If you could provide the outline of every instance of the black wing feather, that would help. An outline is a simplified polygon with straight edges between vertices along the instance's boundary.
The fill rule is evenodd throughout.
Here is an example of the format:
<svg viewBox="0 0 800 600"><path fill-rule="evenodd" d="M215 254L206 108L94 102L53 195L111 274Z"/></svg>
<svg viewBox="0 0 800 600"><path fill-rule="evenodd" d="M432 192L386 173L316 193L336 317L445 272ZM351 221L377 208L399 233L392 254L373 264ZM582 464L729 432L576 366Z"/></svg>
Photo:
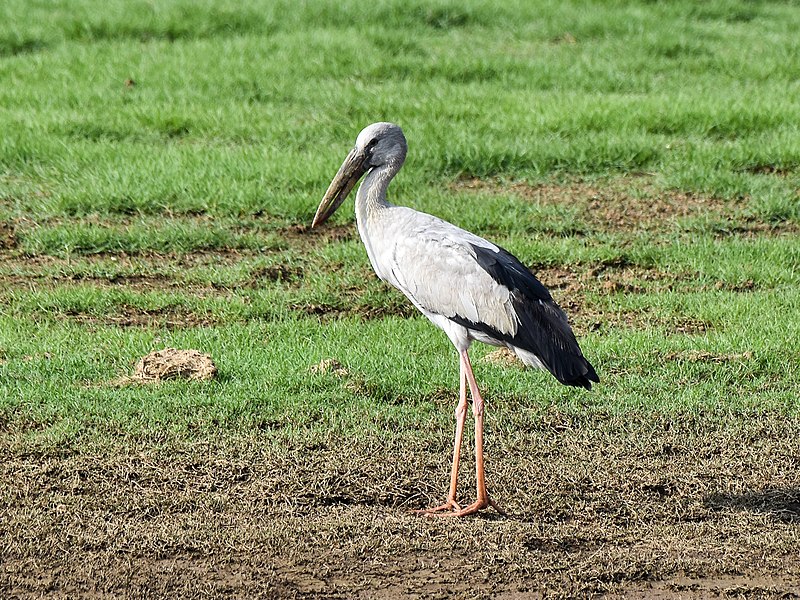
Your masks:
<svg viewBox="0 0 800 600"><path fill-rule="evenodd" d="M591 389L591 382L599 382L599 377L590 363L584 358L564 313L552 298L546 287L514 256L502 248L497 252L491 249L472 245L478 264L497 282L512 291L513 307L521 323L514 335L505 334L484 323L475 323L457 315L450 317L453 321L471 329L477 330L501 341L535 354L546 368L563 384Z"/></svg>

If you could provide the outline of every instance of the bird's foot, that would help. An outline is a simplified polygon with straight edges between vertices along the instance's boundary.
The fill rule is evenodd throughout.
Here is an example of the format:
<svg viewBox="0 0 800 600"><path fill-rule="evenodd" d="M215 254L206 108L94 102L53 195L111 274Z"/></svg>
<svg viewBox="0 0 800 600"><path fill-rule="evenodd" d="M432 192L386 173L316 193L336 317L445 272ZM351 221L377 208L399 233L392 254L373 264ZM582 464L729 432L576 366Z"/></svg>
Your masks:
<svg viewBox="0 0 800 600"><path fill-rule="evenodd" d="M455 512L462 510L462 507L457 503L455 499L448 499L445 503L435 507L419 510L413 510L414 513L430 516L446 511Z"/></svg>
<svg viewBox="0 0 800 600"><path fill-rule="evenodd" d="M426 510L414 511L426 516L435 517L461 517L475 514L484 509L490 506L495 509L498 513L505 516L506 512L492 499L488 497L476 500L477 501L463 508L454 501L449 500L445 504Z"/></svg>

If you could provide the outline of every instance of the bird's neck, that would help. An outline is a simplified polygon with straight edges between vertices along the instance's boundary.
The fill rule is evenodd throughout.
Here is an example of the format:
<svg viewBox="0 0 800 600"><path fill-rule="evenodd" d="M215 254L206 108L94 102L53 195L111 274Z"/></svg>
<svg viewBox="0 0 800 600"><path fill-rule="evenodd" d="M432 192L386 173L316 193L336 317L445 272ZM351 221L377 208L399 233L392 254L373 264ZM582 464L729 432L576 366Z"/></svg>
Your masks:
<svg viewBox="0 0 800 600"><path fill-rule="evenodd" d="M398 160L370 170L366 175L356 195L355 210L358 230L366 249L370 261L377 275L384 280L388 280L388 274L384 272L382 263L379 259L379 250L375 244L383 239L381 233L389 220L380 217L388 214L387 210L392 206L386 199L386 194L389 184L402 165L404 156L401 156Z"/></svg>
<svg viewBox="0 0 800 600"><path fill-rule="evenodd" d="M359 223L366 223L370 214L378 212L382 209L392 205L386 199L386 195L389 184L395 175L398 169L394 164L388 164L383 166L371 169L366 175L358 190L356 198L356 218Z"/></svg>

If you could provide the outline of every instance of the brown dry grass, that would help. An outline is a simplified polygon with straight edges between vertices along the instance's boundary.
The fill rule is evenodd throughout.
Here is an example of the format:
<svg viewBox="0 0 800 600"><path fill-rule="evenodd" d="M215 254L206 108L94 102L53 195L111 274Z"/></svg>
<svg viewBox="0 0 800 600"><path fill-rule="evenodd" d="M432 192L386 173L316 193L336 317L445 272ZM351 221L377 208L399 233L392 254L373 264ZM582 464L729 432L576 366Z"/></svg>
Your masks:
<svg viewBox="0 0 800 600"><path fill-rule="evenodd" d="M2 494L0 589L9 597L441 598L459 597L504 598L593 596L790 598L800 596L800 450L796 433L799 423L779 415L719 416L572 415L552 409L490 434L487 454L490 486L509 512L508 518L491 514L457 521L420 518L408 512L441 499L447 478L450 431L430 431L428 446L401 434L355 440L330 437L299 442L282 439L213 437L196 442L135 439L83 444L43 451L27 446L21 438L3 437ZM463 495L468 498L471 489L465 474Z"/></svg>

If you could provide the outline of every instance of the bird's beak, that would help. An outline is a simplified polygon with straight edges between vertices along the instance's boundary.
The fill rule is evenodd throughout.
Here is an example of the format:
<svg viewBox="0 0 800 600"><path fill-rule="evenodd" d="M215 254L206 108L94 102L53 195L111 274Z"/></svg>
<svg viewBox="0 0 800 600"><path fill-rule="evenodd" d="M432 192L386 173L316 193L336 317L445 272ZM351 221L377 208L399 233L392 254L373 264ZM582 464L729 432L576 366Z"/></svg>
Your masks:
<svg viewBox="0 0 800 600"><path fill-rule="evenodd" d="M312 228L325 222L338 208L346 198L360 178L367 170L367 154L354 147L344 161L328 188L317 210L312 223Z"/></svg>

